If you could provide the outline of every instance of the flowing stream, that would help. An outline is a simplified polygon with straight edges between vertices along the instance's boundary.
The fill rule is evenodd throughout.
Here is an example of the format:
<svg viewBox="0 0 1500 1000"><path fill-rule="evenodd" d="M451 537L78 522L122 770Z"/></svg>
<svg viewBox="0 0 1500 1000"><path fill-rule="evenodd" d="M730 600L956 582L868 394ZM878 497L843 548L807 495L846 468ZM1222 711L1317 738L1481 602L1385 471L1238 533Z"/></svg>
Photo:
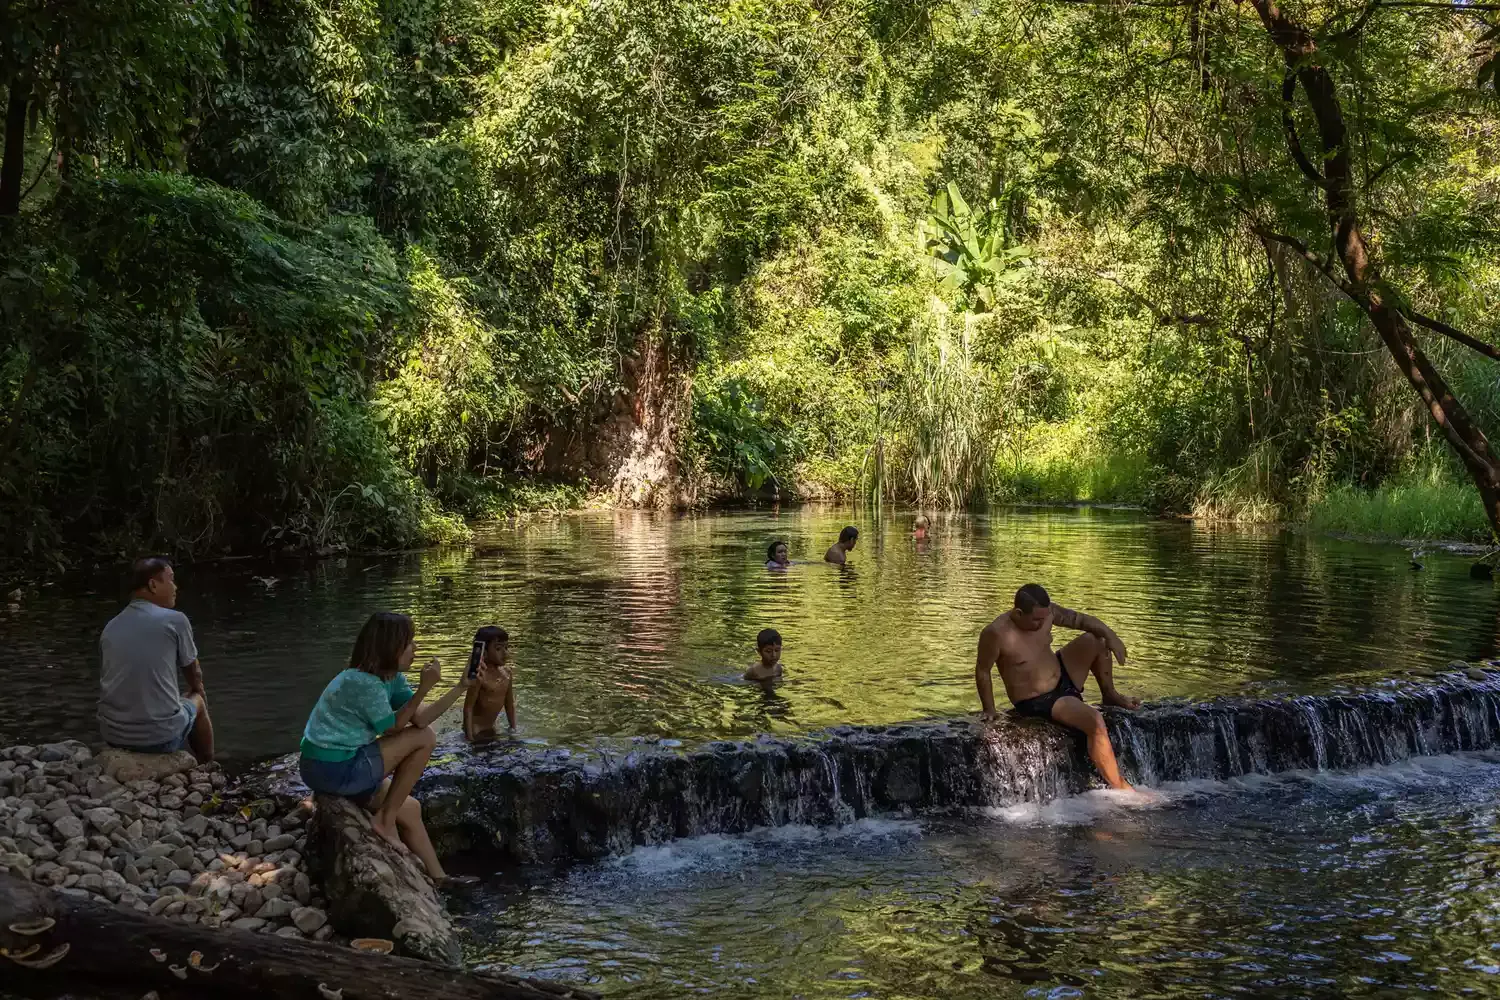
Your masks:
<svg viewBox="0 0 1500 1000"><path fill-rule="evenodd" d="M1119 997L1493 995L1500 991L1500 693L1500 677L1439 676L1451 660L1486 661L1496 653L1500 604L1493 584L1469 579L1465 559L1429 552L1415 571L1405 549L1263 531L1220 530L1115 510L1043 509L938 519L929 542L912 542L907 518L805 508L747 514L579 514L493 527L475 550L298 563L184 567L182 604L197 631L222 753L241 763L293 750L307 712L370 611L393 607L416 616L422 655L438 654L455 680L474 627L494 622L511 630L524 744L442 759L423 784L431 818L484 882L452 897L476 962L593 985L610 997ZM1110 721L1127 772L1162 792L1151 806L1093 790L1077 743L1044 725L973 726L973 653L976 632L1033 578L1063 603L1104 617L1131 646L1120 686L1156 703L1148 713ZM0 741L91 738L96 635L119 601L102 579L48 588L0 615L8 650ZM770 694L738 680L761 627L784 634L787 681ZM844 522L861 526L862 541L842 571L817 561ZM765 545L784 537L799 563L783 574L763 569Z"/></svg>

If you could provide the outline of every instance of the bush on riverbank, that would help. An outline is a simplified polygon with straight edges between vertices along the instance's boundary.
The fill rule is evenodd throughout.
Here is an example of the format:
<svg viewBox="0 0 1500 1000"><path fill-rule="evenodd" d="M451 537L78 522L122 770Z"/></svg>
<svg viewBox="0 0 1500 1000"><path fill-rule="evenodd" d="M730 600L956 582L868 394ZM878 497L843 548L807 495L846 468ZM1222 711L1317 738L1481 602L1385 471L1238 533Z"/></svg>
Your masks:
<svg viewBox="0 0 1500 1000"><path fill-rule="evenodd" d="M13 73L26 130L0 180L20 205L0 234L0 557L14 566L122 559L148 547L193 557L254 550L405 546L466 537L459 517L579 503L584 479L683 477L701 501L763 492L957 507L1015 500L1135 501L1159 510L1251 520L1297 516L1314 501L1335 521L1426 525L1408 515L1361 513L1328 483L1384 484L1405 469L1431 421L1364 318L1293 245L1324 253L1330 236L1278 118L1281 57L1252 23L1202 32L1144 6L1121 17L1077 4L636 0L397 0L377 5L305 0L243 6L215 1L196 13L161 4L74 26L59 7L33 9ZM1500 286L1493 86L1474 74L1482 27L1433 15L1378 22L1339 50L1339 80L1382 80L1374 109L1349 119L1361 205L1391 300L1485 337ZM1423 329L1419 343L1482 428L1500 429L1492 361ZM1457 510L1430 525L1472 527ZM621 494L672 495L673 483Z"/></svg>

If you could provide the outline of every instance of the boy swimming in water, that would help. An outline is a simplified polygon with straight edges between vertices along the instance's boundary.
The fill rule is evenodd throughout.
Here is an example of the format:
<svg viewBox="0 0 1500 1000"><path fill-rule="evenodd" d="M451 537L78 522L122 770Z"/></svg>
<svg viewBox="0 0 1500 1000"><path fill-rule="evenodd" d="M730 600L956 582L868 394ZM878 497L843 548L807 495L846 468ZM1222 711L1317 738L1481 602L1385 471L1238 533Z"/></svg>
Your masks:
<svg viewBox="0 0 1500 1000"><path fill-rule="evenodd" d="M473 743L498 738L495 728L500 712L505 711L508 723L508 734L513 736L517 731L517 716L513 686L513 672L508 663L508 634L502 627L486 626L476 631L470 657L469 674L475 678L467 693L463 711L465 737Z"/></svg>
<svg viewBox="0 0 1500 1000"><path fill-rule="evenodd" d="M760 658L748 668L744 675L745 680L763 683L780 679L784 671L780 661L782 649L782 638L776 630L767 628L757 635L757 651Z"/></svg>

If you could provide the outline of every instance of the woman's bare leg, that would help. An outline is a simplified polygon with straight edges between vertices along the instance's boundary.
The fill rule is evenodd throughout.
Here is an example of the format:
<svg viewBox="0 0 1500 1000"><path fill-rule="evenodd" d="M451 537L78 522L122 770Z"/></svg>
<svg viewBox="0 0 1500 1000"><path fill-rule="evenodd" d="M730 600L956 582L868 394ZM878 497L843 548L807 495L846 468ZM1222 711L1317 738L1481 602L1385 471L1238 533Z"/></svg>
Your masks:
<svg viewBox="0 0 1500 1000"><path fill-rule="evenodd" d="M372 825L375 831L395 846L402 846L397 823L397 814L424 770L435 745L435 735L429 727L409 727L396 733L379 739L383 765L390 778L390 783L372 817Z"/></svg>
<svg viewBox="0 0 1500 1000"><path fill-rule="evenodd" d="M396 821L401 836L404 842L422 863L429 877L436 881L444 879L446 875L440 863L423 822L420 805L416 799L409 797L397 808Z"/></svg>

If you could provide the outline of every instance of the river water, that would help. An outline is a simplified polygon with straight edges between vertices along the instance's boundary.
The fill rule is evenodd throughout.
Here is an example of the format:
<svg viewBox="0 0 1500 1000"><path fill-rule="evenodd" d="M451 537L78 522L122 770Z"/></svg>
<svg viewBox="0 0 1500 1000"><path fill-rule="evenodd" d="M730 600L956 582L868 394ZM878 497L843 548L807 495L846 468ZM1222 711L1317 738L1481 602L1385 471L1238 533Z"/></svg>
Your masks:
<svg viewBox="0 0 1500 1000"><path fill-rule="evenodd" d="M976 710L972 662L979 628L1007 607L1018 584L1038 580L1062 603L1101 616L1125 638L1132 659L1119 673L1121 689L1153 699L1286 690L1322 691L1494 654L1500 625L1500 601L1492 584L1469 579L1465 559L1432 553L1418 573L1404 548L1151 519L1133 510L1046 508L937 519L931 539L920 546L909 537L910 520L802 506L777 512L708 514L594 513L542 518L486 531L476 550L268 565L232 563L182 568L180 606L195 626L221 757L240 762L295 749L308 712L327 681L345 664L357 629L374 610L402 610L416 617L420 657L440 656L449 682L458 680L474 629L494 622L510 630L523 736L552 739L651 734L682 739L803 730L842 722L883 723ZM107 581L46 589L0 615L7 656L0 702L0 740L94 737L98 631L119 608L119 590ZM754 655L754 636L765 626L782 632L787 681L770 696L736 679ZM864 532L845 569L823 564L821 555L847 522ZM774 538L788 539L796 566L782 574L764 570L766 544Z"/></svg>
<svg viewBox="0 0 1500 1000"><path fill-rule="evenodd" d="M1130 645L1120 687L1150 699L1339 690L1495 655L1500 604L1494 585L1469 579L1466 559L1430 553L1416 572L1405 549L1264 531L1220 529L1106 509L1040 509L937 519L930 541L913 542L909 519L809 508L722 514L599 513L539 518L487 530L475 550L300 563L184 567L181 605L196 627L221 753L238 762L294 749L306 714L370 611L395 608L415 615L421 654L441 656L449 681L458 678L474 628L495 622L511 630L523 737L552 741L649 734L686 740L810 729L841 722L882 723L972 711L974 639L1023 581L1042 581L1060 602L1105 618ZM1165 788L1161 804L1143 809L1102 793L963 819L866 821L846 829L785 828L738 837L697 837L597 863L500 871L451 901L470 932L471 957L513 970L593 985L611 997L1301 997L1500 994L1499 757L1474 755L1426 759L1348 774L1297 774ZM111 586L50 587L0 615L7 651L0 742L92 736L97 632L120 604ZM771 694L737 680L764 626L784 634L787 681ZM861 527L862 540L843 570L819 561L845 522ZM798 563L785 574L764 570L765 545L786 538Z"/></svg>

